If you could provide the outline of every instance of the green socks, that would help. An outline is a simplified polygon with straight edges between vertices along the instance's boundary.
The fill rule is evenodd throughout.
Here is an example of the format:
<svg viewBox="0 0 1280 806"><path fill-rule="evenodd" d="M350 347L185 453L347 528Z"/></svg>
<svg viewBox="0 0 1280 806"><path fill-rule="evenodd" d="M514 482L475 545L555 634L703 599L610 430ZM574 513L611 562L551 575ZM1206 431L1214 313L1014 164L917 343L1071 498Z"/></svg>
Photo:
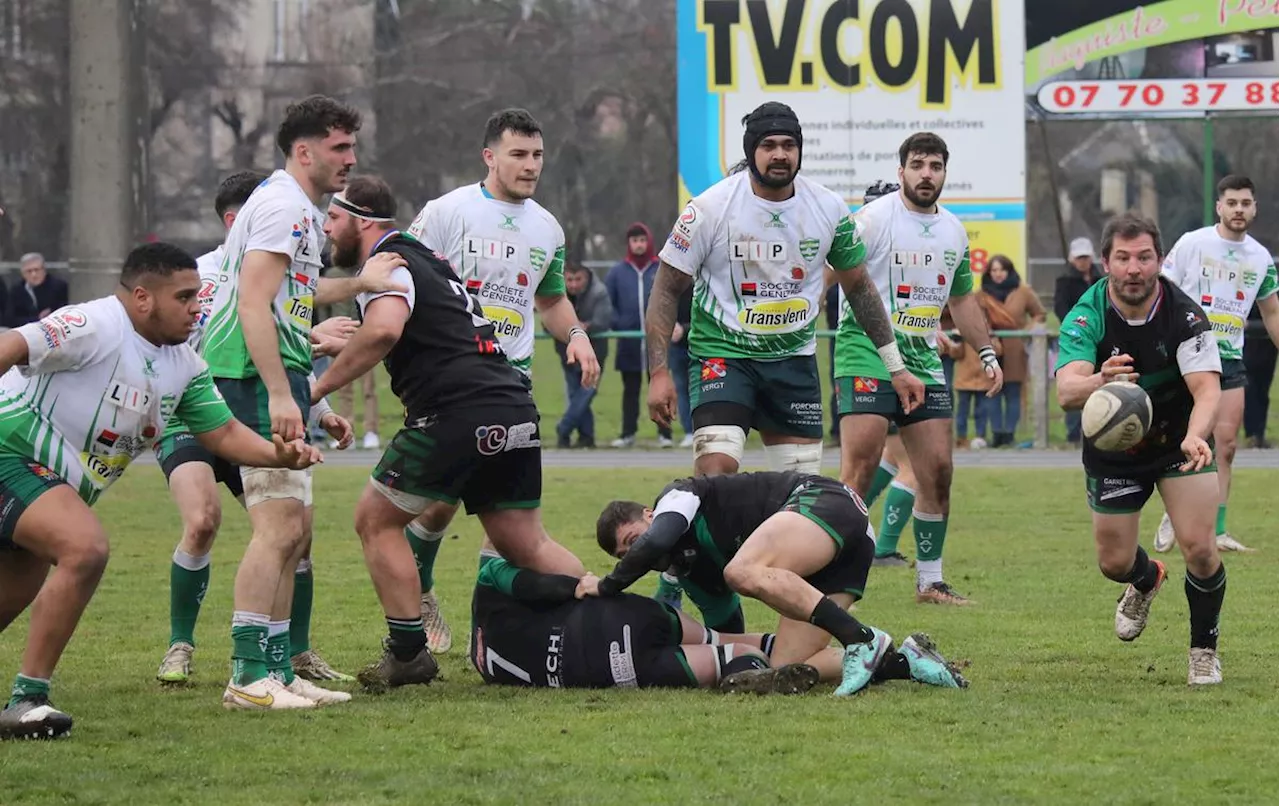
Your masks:
<svg viewBox="0 0 1280 806"><path fill-rule="evenodd" d="M874 476L866 498L865 503L870 507L898 473L898 468L890 463L882 460L879 465Z"/></svg>
<svg viewBox="0 0 1280 806"><path fill-rule="evenodd" d="M1215 531L1215 535L1222 535L1226 533L1227 504L1219 504L1217 512Z"/></svg>
<svg viewBox="0 0 1280 806"><path fill-rule="evenodd" d="M194 631L203 599L207 592L210 575L210 555L193 556L177 549L174 553L170 573L170 622L171 626L170 645L181 642L195 646Z"/></svg>
<svg viewBox="0 0 1280 806"><path fill-rule="evenodd" d="M267 659L266 652L268 643L269 615L237 611L233 615L231 635L232 639L233 683L238 686L249 685L268 676Z"/></svg>
<svg viewBox="0 0 1280 806"><path fill-rule="evenodd" d="M310 649L309 633L313 602L314 582L311 559L303 558L299 563L295 572L293 597L289 625L289 657L295 656Z"/></svg>
<svg viewBox="0 0 1280 806"><path fill-rule="evenodd" d="M32 678L18 673L15 680L7 707L15 706L22 699L33 696L48 696L50 685L49 679Z"/></svg>
<svg viewBox="0 0 1280 806"><path fill-rule="evenodd" d="M413 552L418 567L421 589L424 594L433 589L433 574L434 564L439 551L444 533L440 532L429 532L417 522L413 521L405 530L405 535Z"/></svg>
<svg viewBox="0 0 1280 806"><path fill-rule="evenodd" d="M265 661L267 672L279 678L286 686L292 683L294 679L294 674L291 662L290 649L290 621L269 621L267 643L265 653Z"/></svg>
<svg viewBox="0 0 1280 806"><path fill-rule="evenodd" d="M936 582L942 582L942 556L947 527L947 515L912 512L917 556L917 586L922 589Z"/></svg>
<svg viewBox="0 0 1280 806"><path fill-rule="evenodd" d="M875 556L880 557L890 556L897 552L900 537L911 515L915 499L915 491L895 481L889 485L889 490L886 496L882 519L876 540Z"/></svg>

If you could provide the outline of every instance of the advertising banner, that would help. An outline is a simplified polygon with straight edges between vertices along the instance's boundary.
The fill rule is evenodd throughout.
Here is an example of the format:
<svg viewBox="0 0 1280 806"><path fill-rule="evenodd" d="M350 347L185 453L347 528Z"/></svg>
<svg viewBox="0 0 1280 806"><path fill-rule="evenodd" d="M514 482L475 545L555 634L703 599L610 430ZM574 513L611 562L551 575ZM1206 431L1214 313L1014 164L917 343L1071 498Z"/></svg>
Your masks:
<svg viewBox="0 0 1280 806"><path fill-rule="evenodd" d="M969 231L974 269L981 270L990 254L1005 253L1021 266L1024 255L1025 193L1025 99L1021 83L1024 49L1022 0L677 0L679 153L681 204L721 179L743 158L741 119L760 104L773 99L794 108L804 128L803 174L841 194L853 210L860 206L864 190L878 180L897 181L898 147L914 131L933 131L947 142L951 158L941 203L963 220Z"/></svg>

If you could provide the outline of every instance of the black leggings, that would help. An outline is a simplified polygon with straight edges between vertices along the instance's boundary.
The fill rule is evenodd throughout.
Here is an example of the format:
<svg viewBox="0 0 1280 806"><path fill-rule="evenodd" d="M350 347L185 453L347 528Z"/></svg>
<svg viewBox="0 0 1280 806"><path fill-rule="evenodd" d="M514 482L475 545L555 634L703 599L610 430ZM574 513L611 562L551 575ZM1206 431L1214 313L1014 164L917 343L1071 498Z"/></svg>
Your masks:
<svg viewBox="0 0 1280 806"><path fill-rule="evenodd" d="M620 372L623 381L622 404L622 437L635 437L638 430L641 394L642 372L624 372ZM657 429L660 436L670 440L672 434L671 428L661 428Z"/></svg>

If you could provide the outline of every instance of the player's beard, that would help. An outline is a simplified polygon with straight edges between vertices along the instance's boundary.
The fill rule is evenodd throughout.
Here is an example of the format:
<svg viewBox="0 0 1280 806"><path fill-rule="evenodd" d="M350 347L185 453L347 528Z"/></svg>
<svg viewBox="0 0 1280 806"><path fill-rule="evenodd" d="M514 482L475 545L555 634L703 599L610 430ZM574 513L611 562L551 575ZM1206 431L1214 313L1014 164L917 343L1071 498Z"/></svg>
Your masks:
<svg viewBox="0 0 1280 806"><path fill-rule="evenodd" d="M760 181L765 186L774 189L779 189L787 187L794 182L797 172L793 165L788 162L770 163L764 172L761 172ZM784 167L788 170L785 178L774 174L770 170L776 167Z"/></svg>
<svg viewBox="0 0 1280 806"><path fill-rule="evenodd" d="M152 333L157 334L164 344L159 346L176 346L186 343L189 339L193 328L198 320L189 320L187 328L182 334L172 333L159 309L155 307L150 313L148 318Z"/></svg>
<svg viewBox="0 0 1280 806"><path fill-rule="evenodd" d="M358 237L353 237L349 239L340 239L336 238L331 241L331 261L334 266L350 269L358 267L360 260L360 242Z"/></svg>
<svg viewBox="0 0 1280 806"><path fill-rule="evenodd" d="M1246 218L1235 219L1235 217L1223 219L1224 226L1229 230L1234 233L1240 234L1247 233L1251 222Z"/></svg>
<svg viewBox="0 0 1280 806"><path fill-rule="evenodd" d="M1158 276L1154 275L1144 280L1140 290L1130 291L1127 282L1124 277L1116 276L1111 277L1111 290L1114 296L1127 305L1136 307L1142 305L1155 293L1158 282Z"/></svg>
<svg viewBox="0 0 1280 806"><path fill-rule="evenodd" d="M935 185L929 189L931 196L926 198L917 192L921 183L917 183L915 187L909 185L904 183L902 187L903 192L907 199L915 206L920 208L927 209L938 203L941 194L942 184Z"/></svg>

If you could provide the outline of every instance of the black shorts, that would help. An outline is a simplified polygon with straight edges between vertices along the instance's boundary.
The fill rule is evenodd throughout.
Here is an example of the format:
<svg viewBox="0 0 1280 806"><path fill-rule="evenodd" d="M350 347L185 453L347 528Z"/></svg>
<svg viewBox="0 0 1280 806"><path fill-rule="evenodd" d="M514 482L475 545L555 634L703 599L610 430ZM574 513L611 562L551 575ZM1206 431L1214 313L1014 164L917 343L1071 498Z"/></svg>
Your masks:
<svg viewBox="0 0 1280 806"><path fill-rule="evenodd" d="M1140 512L1163 479L1217 472L1216 460L1200 470L1186 472L1179 468L1186 460L1180 454L1171 458L1166 466L1153 472L1130 474L1114 472L1103 475L1095 475L1086 470L1086 497L1091 510L1100 514L1128 514Z"/></svg>
<svg viewBox="0 0 1280 806"><path fill-rule="evenodd" d="M426 421L398 432L387 446L372 475L396 505L409 512L420 512L431 499L456 504L461 500L470 514L506 509L538 509L543 484L537 409L531 404L515 406L488 406L430 416Z"/></svg>
<svg viewBox="0 0 1280 806"><path fill-rule="evenodd" d="M887 418L891 426L906 427L925 420L938 419L951 419L953 415L953 398L951 388L945 385L926 384L924 403L909 414L904 412L901 403L889 380L861 377L840 377L835 380L836 385L838 414L842 416L853 414L874 414Z"/></svg>
<svg viewBox="0 0 1280 806"><path fill-rule="evenodd" d="M853 490L836 480L819 476L810 476L793 491L783 506L782 511L796 512L822 527L837 545L837 553L827 566L804 579L824 594L847 593L859 600L863 595L874 554L874 542L869 529L868 511L865 504Z"/></svg>
<svg viewBox="0 0 1280 806"><path fill-rule="evenodd" d="M157 459L167 482L174 469L189 462L200 462L212 468L216 482L223 484L237 499L243 495L243 486L239 467L213 454L201 445L191 433L179 432L162 437L156 444L154 448Z"/></svg>
<svg viewBox="0 0 1280 806"><path fill-rule="evenodd" d="M1224 391L1248 387L1248 378L1243 360L1239 359L1222 359L1221 364L1220 389Z"/></svg>
<svg viewBox="0 0 1280 806"><path fill-rule="evenodd" d="M591 688L620 687L697 687L697 680L688 663L681 647L682 629L678 614L668 606L646 597L625 593L618 596L586 600L573 611L565 626L563 680L566 687Z"/></svg>

